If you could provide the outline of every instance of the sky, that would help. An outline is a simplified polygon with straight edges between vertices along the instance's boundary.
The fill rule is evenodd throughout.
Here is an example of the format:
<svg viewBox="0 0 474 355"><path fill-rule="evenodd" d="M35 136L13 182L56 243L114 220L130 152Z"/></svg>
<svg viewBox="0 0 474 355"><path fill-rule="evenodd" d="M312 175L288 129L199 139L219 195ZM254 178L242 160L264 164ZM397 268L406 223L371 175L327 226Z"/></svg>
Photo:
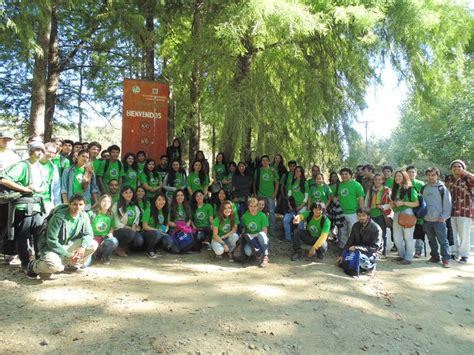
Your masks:
<svg viewBox="0 0 474 355"><path fill-rule="evenodd" d="M367 91L366 96L367 108L361 113L357 119L360 122L369 121L368 126L368 136L381 136L388 137L399 122L399 108L407 96L408 88L404 82L399 82L391 64L388 60L381 74L381 83L372 83ZM356 123L356 128L361 135L365 137L365 123Z"/></svg>

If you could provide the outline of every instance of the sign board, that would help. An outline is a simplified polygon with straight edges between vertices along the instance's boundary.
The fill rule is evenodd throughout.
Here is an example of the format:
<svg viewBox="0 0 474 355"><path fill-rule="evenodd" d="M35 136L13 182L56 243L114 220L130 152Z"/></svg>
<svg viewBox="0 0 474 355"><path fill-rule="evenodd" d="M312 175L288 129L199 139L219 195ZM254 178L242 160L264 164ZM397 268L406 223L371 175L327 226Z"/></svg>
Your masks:
<svg viewBox="0 0 474 355"><path fill-rule="evenodd" d="M158 164L159 158L162 154L166 154L167 139L168 106L169 88L167 84L149 81L124 79L123 102L122 141L122 157L129 152L136 153L141 150L145 151L148 157L153 158Z"/></svg>

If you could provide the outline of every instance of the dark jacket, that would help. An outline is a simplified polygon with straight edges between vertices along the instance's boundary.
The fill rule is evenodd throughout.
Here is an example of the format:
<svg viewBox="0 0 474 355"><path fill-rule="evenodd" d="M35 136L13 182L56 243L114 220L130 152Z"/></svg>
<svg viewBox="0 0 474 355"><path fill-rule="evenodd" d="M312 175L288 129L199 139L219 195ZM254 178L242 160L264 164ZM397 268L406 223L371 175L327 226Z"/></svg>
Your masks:
<svg viewBox="0 0 474 355"><path fill-rule="evenodd" d="M252 179L250 176L238 174L234 174L232 178L232 185L234 192L233 196L239 198L247 198L249 197L251 193L252 183Z"/></svg>
<svg viewBox="0 0 474 355"><path fill-rule="evenodd" d="M344 251L348 250L351 246L355 246L357 251L358 250L365 253L369 253L373 254L379 252L383 246L382 231L378 224L371 219L365 228L360 222L356 222L353 226L348 240L343 250Z"/></svg>

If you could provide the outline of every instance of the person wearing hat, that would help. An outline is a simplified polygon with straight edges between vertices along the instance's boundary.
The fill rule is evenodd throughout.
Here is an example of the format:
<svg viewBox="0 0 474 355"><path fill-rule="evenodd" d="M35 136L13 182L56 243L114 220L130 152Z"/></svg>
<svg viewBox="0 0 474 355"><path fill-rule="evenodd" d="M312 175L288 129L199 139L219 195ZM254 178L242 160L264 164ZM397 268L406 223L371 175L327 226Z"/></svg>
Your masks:
<svg viewBox="0 0 474 355"><path fill-rule="evenodd" d="M41 195L48 188L47 183L47 175L39 162L45 153L45 145L41 142L33 141L28 146L29 158L12 165L3 172L0 182L5 188L22 193L23 196L12 202L12 213L9 213L9 225L13 226L9 230L9 241L14 240L14 246L20 259L23 270L27 270L28 263L32 255L33 245L31 238L35 229L41 225L43 221L44 208Z"/></svg>
<svg viewBox="0 0 474 355"><path fill-rule="evenodd" d="M12 142L14 138L10 131L0 131L0 173L8 167L20 161L20 157L15 153L8 147Z"/></svg>
<svg viewBox="0 0 474 355"><path fill-rule="evenodd" d="M474 175L466 170L466 163L459 159L451 162L450 166L452 174L446 177L445 184L450 191L452 200L451 221L454 239L454 244L451 251L461 263L467 263L469 258L470 248L470 228L472 219L474 216L474 212L472 200L472 189L474 186Z"/></svg>

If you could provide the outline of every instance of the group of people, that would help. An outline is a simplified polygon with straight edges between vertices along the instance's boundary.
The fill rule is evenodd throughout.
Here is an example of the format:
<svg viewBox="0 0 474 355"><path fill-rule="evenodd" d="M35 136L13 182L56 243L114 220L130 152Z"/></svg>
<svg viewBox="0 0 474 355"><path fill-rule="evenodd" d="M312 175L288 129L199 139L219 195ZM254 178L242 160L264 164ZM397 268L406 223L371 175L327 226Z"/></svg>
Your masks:
<svg viewBox="0 0 474 355"><path fill-rule="evenodd" d="M269 236L279 237L275 215L282 215L283 236L279 239L293 243L292 261L303 258L302 244L309 244L308 257L321 260L328 249L328 240L333 240L342 253L355 250L361 255L361 267L366 270L373 270L379 257L387 254L387 231L391 230L400 265L409 265L414 257L421 256L425 233L430 244L431 254L430 262L440 262L447 267L453 255L461 262L467 262L469 255L469 231L472 215L472 190L474 175L468 172L464 162L456 160L451 163L452 174L442 184L438 168L431 168L426 171L427 185L417 180L415 167L395 171L386 165L379 174L371 164L358 167L355 175L349 167L330 173L328 182L318 165L312 166L308 177L304 168L291 159L286 167L282 156L278 154L271 160L266 154L251 162L229 162L220 152L211 166L199 150L190 164L189 171L185 171L179 138L174 140L157 162L144 151L128 152L120 160L120 146L113 145L103 150L99 142L82 143L58 139L45 143L33 138L28 145L28 159L20 160L8 147L13 138L8 132L0 132L0 192L3 253L10 258L17 254L24 272L31 278L44 277L63 270L78 271L94 262L110 263L111 255L125 257L134 252L142 252L155 259L159 248L170 252L197 251L204 247L213 251L217 258L227 257L230 262L234 260L238 250L248 256L256 256L261 267L269 264ZM413 224L413 217L422 200L425 205L425 216ZM182 241L191 238L191 243L185 248ZM451 247L448 238L451 233Z"/></svg>

